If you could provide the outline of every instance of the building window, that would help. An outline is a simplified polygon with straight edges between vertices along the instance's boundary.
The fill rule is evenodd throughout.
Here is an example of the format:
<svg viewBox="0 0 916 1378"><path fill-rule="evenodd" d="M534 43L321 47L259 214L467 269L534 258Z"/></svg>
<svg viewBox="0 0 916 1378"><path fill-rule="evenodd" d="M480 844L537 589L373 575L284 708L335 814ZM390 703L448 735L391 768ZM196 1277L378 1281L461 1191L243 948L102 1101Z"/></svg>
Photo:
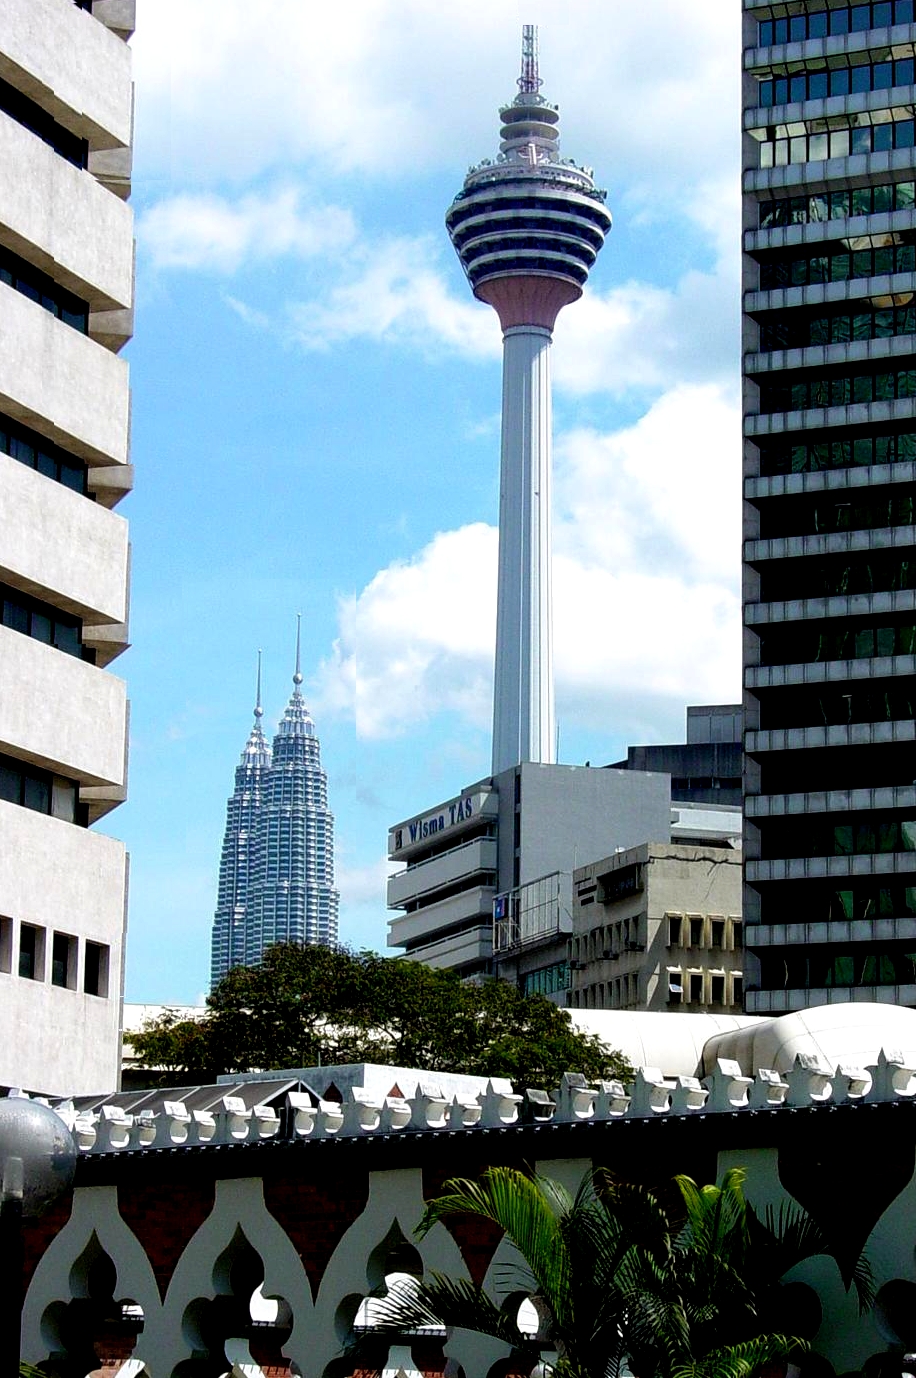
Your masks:
<svg viewBox="0 0 916 1378"><path fill-rule="evenodd" d="M845 66L813 68L782 75L775 73L759 82L757 105L765 108L781 105L910 85L914 83L914 62L912 56L899 59Z"/></svg>
<svg viewBox="0 0 916 1378"><path fill-rule="evenodd" d="M714 948L720 948L724 947L725 941L725 920L713 918L710 925L711 931L711 946Z"/></svg>
<svg viewBox="0 0 916 1378"><path fill-rule="evenodd" d="M839 247L839 252L832 252L824 247L815 255L800 256L768 255L762 259L760 267L760 290L767 291L788 287L844 281L916 271L916 245L911 240L911 230L904 235L910 242L893 243L877 248L867 248L850 251L840 240L829 248Z"/></svg>
<svg viewBox="0 0 916 1378"><path fill-rule="evenodd" d="M691 1004L699 1004L703 1003L703 993L704 977L702 972L690 972L688 978L688 982L689 1000Z"/></svg>
<svg viewBox="0 0 916 1378"><path fill-rule="evenodd" d="M725 1003L725 977L724 973L712 973L710 976L710 1003L714 1005L721 1005Z"/></svg>
<svg viewBox="0 0 916 1378"><path fill-rule="evenodd" d="M0 916L0 973L10 974L12 970L12 933L13 927L12 920L7 917Z"/></svg>
<svg viewBox="0 0 916 1378"><path fill-rule="evenodd" d="M56 986L69 989L76 989L78 943L76 937L64 933L54 932L52 942L51 983Z"/></svg>
<svg viewBox="0 0 916 1378"><path fill-rule="evenodd" d="M704 922L702 916L689 916L690 947L696 948L703 945L703 934Z"/></svg>
<svg viewBox="0 0 916 1378"><path fill-rule="evenodd" d="M48 275L35 268L28 262L0 246L0 282L5 283L41 306L66 324L84 334L88 334L89 314L89 304L61 287Z"/></svg>
<svg viewBox="0 0 916 1378"><path fill-rule="evenodd" d="M760 386L760 414L769 414L797 410L817 409L916 397L916 369L900 368L892 371L825 372L813 377L798 376L788 381L762 382Z"/></svg>
<svg viewBox="0 0 916 1378"><path fill-rule="evenodd" d="M43 108L5 81L0 78L0 110L41 139L63 158L82 170L88 166L88 141L77 136L53 119Z"/></svg>
<svg viewBox="0 0 916 1378"><path fill-rule="evenodd" d="M25 428L0 413L0 453L4 453L29 467L83 495L87 495L87 468L81 461L59 449L37 433Z"/></svg>
<svg viewBox="0 0 916 1378"><path fill-rule="evenodd" d="M107 997L109 984L109 962L110 950L108 946L88 940L85 945L83 988L86 994L99 997Z"/></svg>
<svg viewBox="0 0 916 1378"><path fill-rule="evenodd" d="M830 129L823 132L794 134L788 132L799 126L782 124L768 127L768 137L759 142L759 167L764 169L902 148L913 149L916 138L916 127L912 118L893 119L895 111L890 110L891 118L884 123L869 125L857 125ZM909 111L911 107L900 108Z"/></svg>
<svg viewBox="0 0 916 1378"><path fill-rule="evenodd" d="M807 195L783 198L760 204L759 222L761 229L847 218L876 213L898 211L911 208L916 200L916 182L911 180L824 192L814 192Z"/></svg>
<svg viewBox="0 0 916 1378"><path fill-rule="evenodd" d="M48 773L11 757L0 756L0 800L15 804L68 821L85 825L89 822L85 810L78 803L78 788L75 782Z"/></svg>
<svg viewBox="0 0 916 1378"><path fill-rule="evenodd" d="M566 990L570 984L569 966L567 962L559 962L537 970L525 973L522 978L522 990L525 995L535 994L552 995Z"/></svg>
<svg viewBox="0 0 916 1378"><path fill-rule="evenodd" d="M761 20L758 26L758 46L766 47L815 38L859 32L914 22L914 0L875 0L875 2L818 10L776 18Z"/></svg>
<svg viewBox="0 0 916 1378"><path fill-rule="evenodd" d="M872 308L863 305L861 309L853 311L845 310L814 314L793 307L792 311L767 313L763 318L760 330L759 351L766 352L896 337L916 333L916 308L910 305Z"/></svg>
<svg viewBox="0 0 916 1378"><path fill-rule="evenodd" d="M667 915L668 927L668 946L676 947L682 945L682 936L683 920L681 915Z"/></svg>
<svg viewBox="0 0 916 1378"><path fill-rule="evenodd" d="M731 920L732 930L732 947L739 951L743 946L743 923L741 919L735 918Z"/></svg>
<svg viewBox="0 0 916 1378"><path fill-rule="evenodd" d="M602 888L601 898L604 903L612 903L637 893L643 889L642 868L639 864L633 864L597 878Z"/></svg>
<svg viewBox="0 0 916 1378"><path fill-rule="evenodd" d="M18 974L23 978L38 981L44 981L45 947L45 929L23 922L20 926L19 957Z"/></svg>
<svg viewBox="0 0 916 1378"><path fill-rule="evenodd" d="M682 973L679 968L668 968L667 975L667 998L669 1004L681 1004L683 1000L683 986Z"/></svg>
<svg viewBox="0 0 916 1378"><path fill-rule="evenodd" d="M902 463L916 461L916 433L907 431L899 433L878 432L852 438L847 431L840 437L836 435L798 444L787 445L779 442L760 445L760 473L766 476L779 474L813 472L835 469Z"/></svg>
<svg viewBox="0 0 916 1378"><path fill-rule="evenodd" d="M94 653L82 645L82 623L80 619L0 583L0 620L4 626L50 645L72 656L94 661Z"/></svg>
<svg viewBox="0 0 916 1378"><path fill-rule="evenodd" d="M743 1001L743 976L738 973L732 973L732 1001L734 1004L741 1005Z"/></svg>

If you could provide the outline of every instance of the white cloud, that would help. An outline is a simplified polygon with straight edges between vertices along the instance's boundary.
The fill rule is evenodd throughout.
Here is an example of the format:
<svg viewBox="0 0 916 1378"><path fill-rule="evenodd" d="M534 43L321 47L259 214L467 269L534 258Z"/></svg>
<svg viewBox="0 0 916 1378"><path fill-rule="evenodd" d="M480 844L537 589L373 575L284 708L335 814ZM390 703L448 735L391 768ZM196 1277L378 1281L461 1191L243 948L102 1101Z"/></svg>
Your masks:
<svg viewBox="0 0 916 1378"><path fill-rule="evenodd" d="M223 293L223 299L233 312L245 323L257 329L266 329L270 324L270 317L264 312L249 305L228 293Z"/></svg>
<svg viewBox="0 0 916 1378"><path fill-rule="evenodd" d="M319 669L316 705L321 714L335 712L352 716L358 735L369 738L398 736L441 711L455 711L481 726L489 720L495 611L496 530L480 522L437 536L410 562L397 561L383 570L358 594L341 599L339 609L339 635L329 659Z"/></svg>
<svg viewBox="0 0 916 1378"><path fill-rule="evenodd" d="M498 8L482 0L466 0L459 6L435 6L421 0L352 0L345 10L275 0L266 21L262 8L239 0L141 0L134 46L143 162L161 178L240 180L294 164L315 166L325 177L361 173L380 182L417 171L462 170L466 163L495 150L497 107L514 94L521 22L539 22L544 95L562 99L564 144L572 156L592 160L606 185L635 184L645 205L680 210L678 200L694 192L711 166L738 168L738 70L740 10L720 2L701 7L678 0L654 0L650 6L608 5L605 0L570 0L561 14L544 0ZM713 113L730 106L736 113L731 127Z"/></svg>
<svg viewBox="0 0 916 1378"><path fill-rule="evenodd" d="M287 185L264 193L251 192L234 200L208 193L182 193L157 202L139 218L138 237L156 268L206 269L222 273L234 273L245 261L270 259L283 255L311 258L321 254L333 258L351 243L356 232L351 212L335 206L307 205L302 190Z"/></svg>
<svg viewBox="0 0 916 1378"><path fill-rule="evenodd" d="M336 885L340 893L342 907L374 903L379 905L380 912L384 912L386 883L389 874L397 868L391 865L383 855L373 862L361 865L349 865L338 858L336 866Z"/></svg>
<svg viewBox="0 0 916 1378"><path fill-rule="evenodd" d="M365 241L344 266L343 279L314 301L291 304L290 315L296 339L307 349L321 349L359 339L380 340L422 348L443 348L475 357L498 357L500 350L499 332L489 311L478 306L469 296L458 298L449 289L438 266L439 250L428 238L397 238L379 242Z"/></svg>
<svg viewBox="0 0 916 1378"><path fill-rule="evenodd" d="M740 603L736 575L740 527L739 435L737 402L718 388L683 385L664 395L638 424L607 436L581 430L561 439L555 507L555 643L558 709L563 720L634 727L652 715L648 705L730 700L737 693L740 661ZM414 560L387 566L361 592L340 602L340 637L320 673L320 710L352 716L358 735L368 738L396 737L447 710L479 728L489 723L495 613L496 531L476 524L438 535Z"/></svg>

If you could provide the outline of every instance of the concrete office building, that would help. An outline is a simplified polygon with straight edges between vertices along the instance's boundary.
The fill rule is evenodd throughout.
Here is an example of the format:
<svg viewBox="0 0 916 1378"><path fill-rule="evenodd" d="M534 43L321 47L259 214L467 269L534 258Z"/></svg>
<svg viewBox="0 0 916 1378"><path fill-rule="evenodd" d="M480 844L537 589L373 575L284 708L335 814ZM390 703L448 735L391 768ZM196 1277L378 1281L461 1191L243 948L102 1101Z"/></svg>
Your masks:
<svg viewBox="0 0 916 1378"><path fill-rule="evenodd" d="M492 770L494 777L526 760L550 765L556 758L552 636L551 554L551 393L549 363L553 326L562 307L578 299L612 221L590 171L559 155L558 110L540 95L535 26L523 27L522 67L516 99L500 110L500 153L472 168L445 218L448 230L475 296L497 310L504 339L499 528L499 555Z"/></svg>
<svg viewBox="0 0 916 1378"><path fill-rule="evenodd" d="M916 1005L916 762L913 677L916 664L916 529L913 480L916 474L916 150L914 61L916 37L913 0L848 5L809 0L778 6L744 1L743 149L744 355L746 875L747 1011L766 1014L829 1001L874 1000Z"/></svg>
<svg viewBox="0 0 916 1378"><path fill-rule="evenodd" d="M585 862L650 841L725 845L740 835L740 808L671 801L671 775L661 772L535 764L529 762L468 787L459 795L393 827L389 834L389 860L407 865L388 879L388 905L402 912L389 921L388 945L403 948L405 955L470 976L492 973L566 1004L568 940L572 932L573 872Z"/></svg>
<svg viewBox="0 0 916 1378"><path fill-rule="evenodd" d="M469 976L489 974L492 965L494 901L558 873L565 873L567 889L572 868L588 858L604 855L618 846L633 846L647 837L666 835L670 817L670 779L667 775L522 762L516 768L472 784L455 797L394 826L389 833L389 860L406 863L406 868L388 878L388 906L403 911L389 921L388 946L403 948L404 955ZM554 898L551 913L556 917L558 899Z"/></svg>
<svg viewBox="0 0 916 1378"><path fill-rule="evenodd" d="M575 873L570 952L569 1004L575 1008L663 1011L682 1008L697 1013L741 1013L743 992L743 949L741 911L740 809L732 815L733 839L723 838L715 845L650 842L578 869Z"/></svg>
<svg viewBox="0 0 916 1378"><path fill-rule="evenodd" d="M131 335L133 280L132 214L125 202L130 190L132 103L130 36L134 20L131 0L4 0L0 8L0 661L3 684L0 705L0 1082L63 1094L116 1085L120 1062L120 1011L127 864L122 844L89 828L125 798L127 706L125 684L106 667L127 646L128 550L126 522L111 509L130 488L128 370L118 351Z"/></svg>
<svg viewBox="0 0 916 1378"><path fill-rule="evenodd" d="M629 747L626 759L610 764L610 768L661 771L671 775L671 800L740 807L742 803L742 708L740 704L689 706L686 711L686 743L656 744Z"/></svg>
<svg viewBox="0 0 916 1378"><path fill-rule="evenodd" d="M580 867L585 854L577 848L571 852L569 866L497 895L494 904L492 972L527 993L542 993L558 1004L584 1008L666 1008L663 999L655 1000L655 983L649 979L661 942L648 918L664 903L666 912L696 911L695 893L710 889L710 879L727 851L736 894L729 893L729 911L740 916L740 862L741 810L737 807L671 802L667 816L655 819L655 831L643 834L639 848L617 846L612 856ZM620 937L624 920L628 929L620 945L612 943L611 929ZM608 834L617 830L618 819L607 818ZM669 859L663 868L654 865L656 855ZM715 866L708 862L709 850L714 848ZM684 882L680 899L676 894L678 880Z"/></svg>

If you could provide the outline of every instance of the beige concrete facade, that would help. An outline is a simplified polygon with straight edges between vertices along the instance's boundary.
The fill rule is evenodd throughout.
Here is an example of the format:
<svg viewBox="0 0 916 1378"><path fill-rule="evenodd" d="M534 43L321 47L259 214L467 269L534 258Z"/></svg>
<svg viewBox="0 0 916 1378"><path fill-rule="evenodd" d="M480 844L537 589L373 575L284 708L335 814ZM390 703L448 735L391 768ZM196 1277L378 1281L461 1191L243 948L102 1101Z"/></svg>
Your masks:
<svg viewBox="0 0 916 1378"><path fill-rule="evenodd" d="M133 111L129 38L134 23L131 0L97 0L87 9L68 0L2 0L0 15L0 236L0 265L14 264L0 284L0 1084L63 1095L115 1089L119 1078L123 951L126 921L127 859L123 844L89 828L126 796L128 706L125 682L105 668L128 643L129 559L127 523L111 509L130 488L128 369L117 353L132 327L134 258L129 180ZM43 274L40 299L20 284L34 273Z"/></svg>
<svg viewBox="0 0 916 1378"><path fill-rule="evenodd" d="M616 854L575 871L570 952L570 1005L575 1008L741 1013L743 991L743 952L741 910L741 852L731 847L649 843Z"/></svg>

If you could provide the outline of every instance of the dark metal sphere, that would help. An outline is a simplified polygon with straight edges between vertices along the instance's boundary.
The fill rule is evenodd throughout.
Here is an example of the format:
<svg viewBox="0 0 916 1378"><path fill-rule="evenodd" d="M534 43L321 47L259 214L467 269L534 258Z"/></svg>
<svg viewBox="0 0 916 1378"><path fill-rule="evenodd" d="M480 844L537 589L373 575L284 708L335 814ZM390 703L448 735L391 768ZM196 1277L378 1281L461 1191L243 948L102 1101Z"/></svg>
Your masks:
<svg viewBox="0 0 916 1378"><path fill-rule="evenodd" d="M0 1098L0 1190L5 1176L8 1184L15 1173L7 1171L10 1158L22 1159L23 1215L28 1218L39 1215L48 1204L67 1190L73 1181L78 1153L73 1137L59 1116L47 1106L24 1098Z"/></svg>

